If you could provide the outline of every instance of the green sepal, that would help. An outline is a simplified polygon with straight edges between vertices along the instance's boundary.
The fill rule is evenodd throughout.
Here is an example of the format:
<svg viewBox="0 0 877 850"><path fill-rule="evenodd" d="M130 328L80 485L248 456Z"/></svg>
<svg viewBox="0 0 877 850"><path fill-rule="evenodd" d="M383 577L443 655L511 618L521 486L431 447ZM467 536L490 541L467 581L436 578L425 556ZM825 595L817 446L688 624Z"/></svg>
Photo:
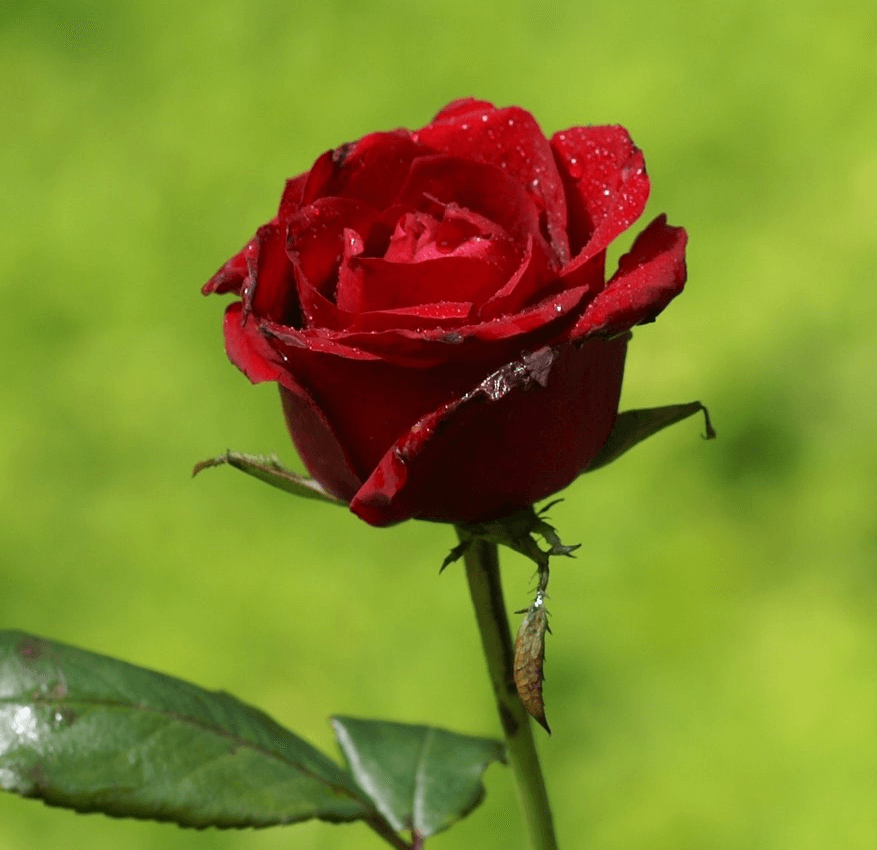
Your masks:
<svg viewBox="0 0 877 850"><path fill-rule="evenodd" d="M561 500L556 500L551 502L538 512L531 506L499 519L491 521L457 526L462 542L454 547L444 560L441 570L462 557L473 539L482 539L491 543L508 547L530 559L541 569L546 569L550 556L570 556L582 544L564 545L555 529L544 518L544 513ZM541 538L549 547L543 550L537 543L536 537Z"/></svg>
<svg viewBox="0 0 877 850"><path fill-rule="evenodd" d="M236 452L228 451L222 455L199 462L193 469L193 477L208 468L223 465L229 465L279 489L297 496L320 500L338 505L347 506L346 502L332 495L313 479L295 473L283 467L276 456L248 455Z"/></svg>
<svg viewBox="0 0 877 850"><path fill-rule="evenodd" d="M446 829L471 812L484 799L485 790L480 778L493 761L505 762L504 745L492 739L462 735L434 727L358 719L338 716L331 719L336 736L351 773L365 793L371 798L385 820L398 832L410 830L416 842Z"/></svg>
<svg viewBox="0 0 877 850"><path fill-rule="evenodd" d="M699 412L703 412L705 423L704 439L713 439L717 436L712 426L707 408L699 401L689 403L645 409L630 410L619 413L612 431L607 441L595 459L590 463L585 472L589 473L614 461L634 446L669 426L681 421Z"/></svg>

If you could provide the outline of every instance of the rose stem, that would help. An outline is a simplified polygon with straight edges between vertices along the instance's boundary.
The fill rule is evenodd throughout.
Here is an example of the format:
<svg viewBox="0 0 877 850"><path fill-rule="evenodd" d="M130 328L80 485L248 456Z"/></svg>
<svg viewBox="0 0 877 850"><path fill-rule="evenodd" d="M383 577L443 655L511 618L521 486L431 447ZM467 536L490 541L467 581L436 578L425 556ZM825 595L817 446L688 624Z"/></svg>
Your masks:
<svg viewBox="0 0 877 850"><path fill-rule="evenodd" d="M516 781L520 804L524 812L529 832L531 850L557 850L550 807L528 715L518 695L514 681L514 662L511 632L504 602L499 570L499 558L496 544L466 537L472 541L464 553L467 578L500 719L505 735L508 759Z"/></svg>
<svg viewBox="0 0 877 850"><path fill-rule="evenodd" d="M390 825L382 817L376 817L372 819L366 819L365 823L390 845L398 850L413 850L418 846L414 843L409 844L401 836L397 835Z"/></svg>

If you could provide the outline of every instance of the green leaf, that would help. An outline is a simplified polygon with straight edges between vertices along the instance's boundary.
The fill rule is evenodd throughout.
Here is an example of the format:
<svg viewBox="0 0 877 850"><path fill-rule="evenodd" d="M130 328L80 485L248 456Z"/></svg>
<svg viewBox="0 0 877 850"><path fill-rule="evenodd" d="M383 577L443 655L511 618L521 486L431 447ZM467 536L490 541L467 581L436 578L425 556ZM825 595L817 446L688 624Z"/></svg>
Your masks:
<svg viewBox="0 0 877 850"><path fill-rule="evenodd" d="M492 761L505 761L503 744L495 740L461 735L433 727L363 720L346 717L334 717L332 721L336 735L353 776L384 817L398 831L410 829L414 835L426 838L449 827L474 809L482 801L485 791L480 777Z"/></svg>
<svg viewBox="0 0 877 850"><path fill-rule="evenodd" d="M714 439L716 434L712 427L707 408L701 403L697 401L689 403L646 409L629 410L619 413L614 427L605 445L584 472L591 472L612 462L638 443L657 433L667 427L702 411L705 419L705 439Z"/></svg>
<svg viewBox="0 0 877 850"><path fill-rule="evenodd" d="M207 691L189 683L96 654L15 631L0 631L0 788L79 811L171 821L186 827L262 827L317 818L335 822L365 819L373 826L381 819L349 775L340 766L263 713L222 692Z"/></svg>
<svg viewBox="0 0 877 850"><path fill-rule="evenodd" d="M297 496L325 501L333 504L346 506L346 502L332 495L313 479L295 473L282 466L277 458L273 456L248 455L228 450L225 454L199 462L193 469L193 477L208 468L224 465L229 465L275 487Z"/></svg>

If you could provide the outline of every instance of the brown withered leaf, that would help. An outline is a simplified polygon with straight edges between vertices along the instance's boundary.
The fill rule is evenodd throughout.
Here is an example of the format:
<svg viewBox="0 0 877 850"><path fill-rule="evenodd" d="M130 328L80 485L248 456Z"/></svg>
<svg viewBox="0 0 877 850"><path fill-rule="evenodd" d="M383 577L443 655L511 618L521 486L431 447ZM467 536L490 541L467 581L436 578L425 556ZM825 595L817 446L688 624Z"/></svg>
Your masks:
<svg viewBox="0 0 877 850"><path fill-rule="evenodd" d="M545 633L549 631L547 615L543 598L540 593L528 610L518 631L515 644L514 677L518 693L527 711L550 734L551 730L546 719L542 689L545 646Z"/></svg>

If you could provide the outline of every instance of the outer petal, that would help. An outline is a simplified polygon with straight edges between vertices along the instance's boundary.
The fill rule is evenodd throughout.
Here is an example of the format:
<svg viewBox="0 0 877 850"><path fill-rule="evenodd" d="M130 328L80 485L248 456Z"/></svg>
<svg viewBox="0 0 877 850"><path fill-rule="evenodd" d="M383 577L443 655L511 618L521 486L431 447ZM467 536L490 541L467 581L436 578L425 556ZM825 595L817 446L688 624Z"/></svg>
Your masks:
<svg viewBox="0 0 877 850"><path fill-rule="evenodd" d="M641 215L648 197L650 187L641 150L636 147L625 129L617 126L577 127L555 134L551 142L567 189L570 241L574 258L564 273L568 275L605 250L612 240L630 226Z"/></svg>
<svg viewBox="0 0 877 850"><path fill-rule="evenodd" d="M278 379L286 387L299 387L308 397L307 407L318 409L324 421L331 424L332 438L345 448L347 459L344 466L362 481L366 479L393 444L409 430L412 424L466 392L485 372L480 364L445 364L429 370L405 368L380 361L344 358L334 352L287 347L283 349L283 373ZM297 446L301 448L302 459L317 479L328 487L328 474L336 469L337 461L326 461L318 444L313 450L307 448L312 423L309 417L298 418L299 407L287 405L286 410L288 428ZM348 500L354 494L333 490Z"/></svg>
<svg viewBox="0 0 877 850"><path fill-rule="evenodd" d="M593 339L583 344L539 351L494 373L468 393L421 419L387 452L351 503L351 510L372 525L385 526L413 517L446 522L467 523L498 517L538 501L565 487L587 466L605 442L614 423L620 393L627 339Z"/></svg>
<svg viewBox="0 0 877 850"><path fill-rule="evenodd" d="M577 323L573 335L577 338L594 334L609 336L624 332L635 325L652 321L683 288L686 278L685 250L687 235L684 229L667 225L665 214L657 218L638 236L629 253L620 258L619 268L604 290L589 305Z"/></svg>
<svg viewBox="0 0 877 850"><path fill-rule="evenodd" d="M244 312L292 326L299 326L302 319L300 305L294 285L293 265L286 252L285 239L279 224L275 221L261 227L244 252L249 273L241 289L241 294Z"/></svg>
<svg viewBox="0 0 877 850"><path fill-rule="evenodd" d="M289 375L285 375L280 384L280 392L283 410L287 423L295 423L295 429L290 428L290 433L299 455L313 477L330 493L346 501L350 500L361 485L361 479L354 470L354 462L342 444L324 412L309 393Z"/></svg>
<svg viewBox="0 0 877 850"><path fill-rule="evenodd" d="M224 294L230 292L240 296L246 279L248 275L247 256L248 249L254 240L252 240L241 249L242 250L228 260L203 286L201 291L203 295L214 294Z"/></svg>
<svg viewBox="0 0 877 850"><path fill-rule="evenodd" d="M283 370L275 351L259 331L256 318L245 316L241 302L234 302L226 308L223 327L227 355L233 364L239 368L253 383L280 380L283 375Z"/></svg>

